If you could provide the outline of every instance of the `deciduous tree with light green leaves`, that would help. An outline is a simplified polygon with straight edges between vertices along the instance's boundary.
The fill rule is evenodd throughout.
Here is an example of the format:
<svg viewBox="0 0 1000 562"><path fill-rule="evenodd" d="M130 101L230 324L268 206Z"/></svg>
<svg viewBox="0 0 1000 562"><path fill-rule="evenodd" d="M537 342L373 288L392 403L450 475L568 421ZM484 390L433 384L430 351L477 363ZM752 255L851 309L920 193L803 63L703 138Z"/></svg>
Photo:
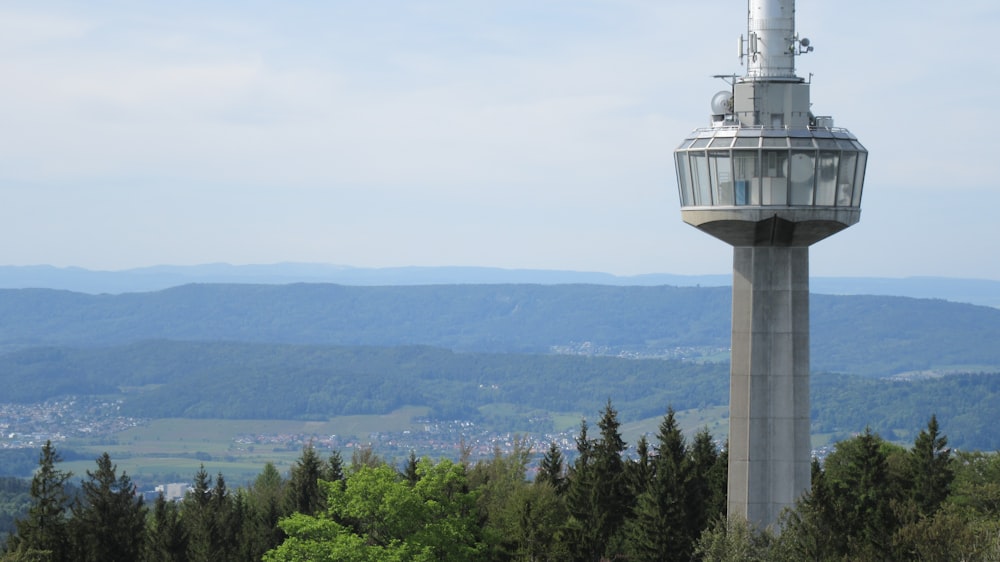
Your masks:
<svg viewBox="0 0 1000 562"><path fill-rule="evenodd" d="M282 520L279 524L288 537L280 546L264 555L265 562L322 561L355 562L428 562L432 561L463 562L480 559L484 549L476 519L475 493L469 491L464 467L445 459L435 463L423 458L417 465L419 480L411 485L391 466L362 467L348 476L343 486L321 481L321 486L327 495L327 512L311 516L298 513Z"/></svg>

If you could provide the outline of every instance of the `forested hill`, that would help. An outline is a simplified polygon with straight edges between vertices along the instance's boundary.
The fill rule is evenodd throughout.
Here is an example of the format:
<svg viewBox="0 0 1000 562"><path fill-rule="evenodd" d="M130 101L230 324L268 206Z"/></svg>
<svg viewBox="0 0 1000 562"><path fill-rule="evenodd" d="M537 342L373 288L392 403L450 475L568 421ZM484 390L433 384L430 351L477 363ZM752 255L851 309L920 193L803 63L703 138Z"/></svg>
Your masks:
<svg viewBox="0 0 1000 562"><path fill-rule="evenodd" d="M590 285L462 285L357 287L326 284L260 285L205 285L186 285L157 292L98 295L43 289L0 290L0 353L40 346L107 346L147 340L234 341L266 343L387 346L424 345L457 351L504 353L597 352L628 355L684 357L729 348L730 289L722 287L629 287ZM1000 371L1000 310L938 300L883 297L812 295L812 370L877 375L929 370Z"/></svg>
<svg viewBox="0 0 1000 562"><path fill-rule="evenodd" d="M621 413L623 422L660 417L668 405L680 410L722 406L728 403L728 366L717 363L553 355L461 353L426 347L405 346L390 348L271 344L149 341L121 346L90 348L36 348L0 355L0 371L4 376L4 400L29 403L66 395L119 396L121 415L149 418L197 418L325 420L337 415L386 414L403 406L424 406L430 418L471 420L502 431L552 431L553 414L590 415L610 398ZM948 429L953 447L992 450L1000 448L1000 432L988 421L1000 405L1000 375L964 374L912 381L896 381L815 372L811 380L812 432L844 438L869 426L884 435L907 442L933 412Z"/></svg>

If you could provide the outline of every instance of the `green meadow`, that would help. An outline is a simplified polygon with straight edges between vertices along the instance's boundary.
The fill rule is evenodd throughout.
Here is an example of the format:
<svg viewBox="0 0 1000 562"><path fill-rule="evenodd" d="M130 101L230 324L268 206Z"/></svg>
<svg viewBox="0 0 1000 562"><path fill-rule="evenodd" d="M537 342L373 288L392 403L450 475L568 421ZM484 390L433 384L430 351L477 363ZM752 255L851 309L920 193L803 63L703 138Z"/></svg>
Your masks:
<svg viewBox="0 0 1000 562"><path fill-rule="evenodd" d="M423 407L405 407L385 415L338 416L327 421L192 419L169 418L152 420L148 424L126 430L113 436L91 441L69 441L65 446L83 454L90 454L94 458L107 451L120 470L125 470L133 479L142 484L192 480L194 474L203 465L210 474L222 473L232 485L245 484L254 478L267 462L271 462L282 472L286 472L299 456L303 445L311 440L322 440L336 435L339 443L366 442L371 433L422 429L422 424L413 421L427 414L428 409ZM63 468L80 477L96 466L93 460L66 461ZM282 443L255 443L237 442L237 436L259 436L289 440ZM350 459L350 451L340 447L346 461ZM280 436L298 436L295 440Z"/></svg>

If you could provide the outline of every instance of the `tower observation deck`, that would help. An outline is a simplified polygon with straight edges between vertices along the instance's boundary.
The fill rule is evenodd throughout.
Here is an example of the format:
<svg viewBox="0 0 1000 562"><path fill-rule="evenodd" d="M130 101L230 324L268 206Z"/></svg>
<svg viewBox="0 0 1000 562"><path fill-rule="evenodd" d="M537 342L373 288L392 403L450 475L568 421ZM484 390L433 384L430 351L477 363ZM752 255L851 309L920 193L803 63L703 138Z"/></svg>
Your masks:
<svg viewBox="0 0 1000 562"><path fill-rule="evenodd" d="M795 33L794 0L748 0L748 35L739 39L739 56L748 65L745 77L725 76L731 88L712 97L710 125L691 132L674 152L683 221L734 246L728 512L760 526L775 524L782 509L790 505L810 487L809 327L808 246L858 222L868 152L848 130L834 127L832 117L812 114L809 83L795 75L795 57L813 50L809 40Z"/></svg>

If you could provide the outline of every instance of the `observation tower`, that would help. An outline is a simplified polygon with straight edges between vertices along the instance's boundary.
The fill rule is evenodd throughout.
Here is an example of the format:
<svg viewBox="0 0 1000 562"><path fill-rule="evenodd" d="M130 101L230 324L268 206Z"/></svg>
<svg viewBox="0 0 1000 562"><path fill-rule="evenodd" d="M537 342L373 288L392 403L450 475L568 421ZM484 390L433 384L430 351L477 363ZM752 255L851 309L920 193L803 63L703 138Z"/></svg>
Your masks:
<svg viewBox="0 0 1000 562"><path fill-rule="evenodd" d="M780 512L810 488L809 311L808 246L857 223L868 152L848 130L835 127L832 117L813 114L810 101L810 83L795 75L795 57L813 50L809 40L795 33L794 0L748 0L748 35L739 39L740 64L746 61L746 76L721 76L731 87L712 96L710 126L694 130L674 152L683 221L734 246L728 487L728 517L741 516L761 528L776 523Z"/></svg>

